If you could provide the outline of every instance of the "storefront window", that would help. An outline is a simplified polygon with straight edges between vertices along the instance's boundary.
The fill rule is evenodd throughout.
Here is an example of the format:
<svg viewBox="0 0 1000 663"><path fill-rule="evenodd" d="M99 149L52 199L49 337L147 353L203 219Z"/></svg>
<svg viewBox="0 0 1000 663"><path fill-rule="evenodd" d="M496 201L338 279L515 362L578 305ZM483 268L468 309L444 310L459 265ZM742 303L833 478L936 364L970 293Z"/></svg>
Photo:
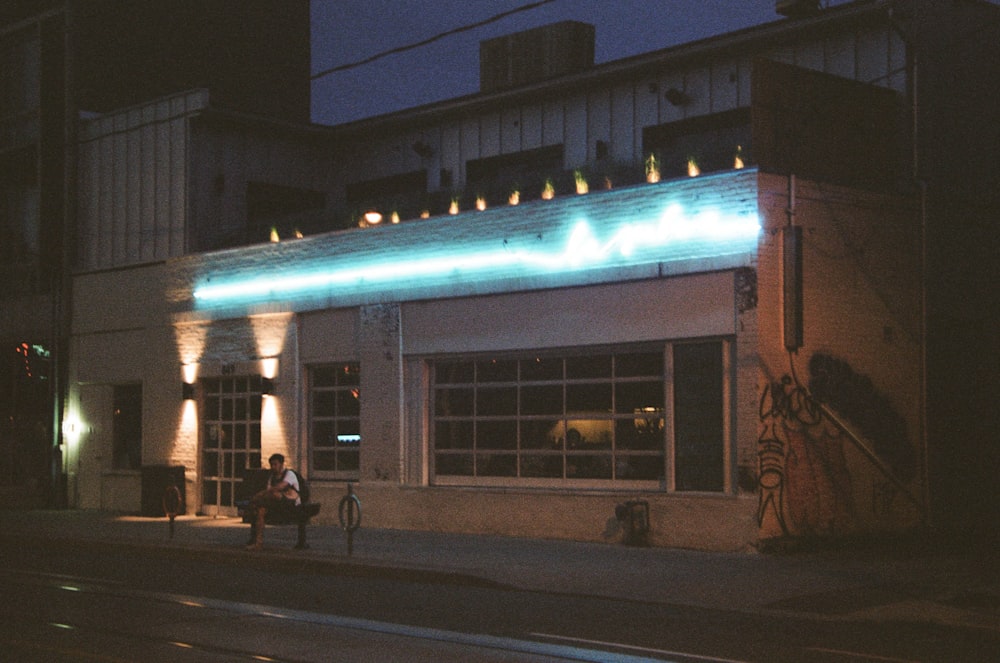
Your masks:
<svg viewBox="0 0 1000 663"><path fill-rule="evenodd" d="M674 443L675 488L680 491L722 491L724 487L724 428L721 416L724 405L723 362L718 343L692 343L674 346Z"/></svg>
<svg viewBox="0 0 1000 663"><path fill-rule="evenodd" d="M360 366L355 362L312 366L310 370L310 429L311 471L314 476L350 480L356 480L359 475L359 456L361 443L360 424Z"/></svg>
<svg viewBox="0 0 1000 663"><path fill-rule="evenodd" d="M433 482L444 485L483 485L500 484L578 487L624 485L717 492L724 490L724 381L723 342L639 346L563 353L440 359L431 363Z"/></svg>

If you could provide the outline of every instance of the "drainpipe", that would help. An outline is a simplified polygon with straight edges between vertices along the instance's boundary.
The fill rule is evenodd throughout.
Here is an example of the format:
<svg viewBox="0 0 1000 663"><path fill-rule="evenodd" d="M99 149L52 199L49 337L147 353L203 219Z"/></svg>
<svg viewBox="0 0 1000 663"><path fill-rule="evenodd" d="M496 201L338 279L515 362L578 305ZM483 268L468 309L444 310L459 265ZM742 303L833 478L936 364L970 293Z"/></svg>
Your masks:
<svg viewBox="0 0 1000 663"><path fill-rule="evenodd" d="M796 185L795 174L793 173L788 176L788 193L789 203L786 209L786 226L792 227L796 210Z"/></svg>
<svg viewBox="0 0 1000 663"><path fill-rule="evenodd" d="M927 312L927 181L922 177L919 140L920 121L919 86L919 56L913 42L900 24L895 20L893 0L885 0L886 11L890 27L906 45L911 111L911 177L918 190L920 255L919 259L920 297L920 397L919 430L922 460L922 498L926 524L933 525L934 521L930 503L929 468L929 450L927 414L928 400L927 353L928 333Z"/></svg>
<svg viewBox="0 0 1000 663"><path fill-rule="evenodd" d="M796 177L794 173L788 175L788 196L789 202L786 212L787 217L785 226L781 230L782 325L784 347L790 353L796 353L803 344L803 311L802 276L802 241L801 228L794 225L794 219L796 212Z"/></svg>

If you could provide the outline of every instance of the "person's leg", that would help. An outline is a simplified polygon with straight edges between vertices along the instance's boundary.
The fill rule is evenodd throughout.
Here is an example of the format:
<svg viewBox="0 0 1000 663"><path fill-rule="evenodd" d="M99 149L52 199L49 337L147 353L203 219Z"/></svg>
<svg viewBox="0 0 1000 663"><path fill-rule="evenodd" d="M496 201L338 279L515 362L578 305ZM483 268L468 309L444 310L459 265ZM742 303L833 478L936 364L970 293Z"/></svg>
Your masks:
<svg viewBox="0 0 1000 663"><path fill-rule="evenodd" d="M265 521L267 510L267 506L261 505L256 508L254 520L251 526L251 535L252 539L246 548L252 550L261 550L263 543L263 533L265 525Z"/></svg>
<svg viewBox="0 0 1000 663"><path fill-rule="evenodd" d="M256 539L256 528L257 530L256 521L257 517L256 515L257 511L256 507L251 506L249 507L250 515L250 535L247 544L249 546L255 543Z"/></svg>
<svg viewBox="0 0 1000 663"><path fill-rule="evenodd" d="M250 503L250 507L252 511L251 518L251 526L250 539L247 545L247 549L257 550L262 549L263 533L268 506L268 496L267 491L261 491L252 498Z"/></svg>

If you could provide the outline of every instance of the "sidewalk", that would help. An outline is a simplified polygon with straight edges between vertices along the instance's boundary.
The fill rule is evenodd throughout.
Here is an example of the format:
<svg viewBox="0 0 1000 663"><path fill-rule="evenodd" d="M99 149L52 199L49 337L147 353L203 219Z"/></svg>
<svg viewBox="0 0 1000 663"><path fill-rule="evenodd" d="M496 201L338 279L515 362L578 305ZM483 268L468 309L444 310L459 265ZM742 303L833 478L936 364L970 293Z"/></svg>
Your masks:
<svg viewBox="0 0 1000 663"><path fill-rule="evenodd" d="M241 556L253 555L310 564L339 565L383 575L427 574L457 582L489 582L526 590L589 595L703 608L824 619L934 623L1000 632L1000 562L994 550L915 549L912 544L888 551L885 547L785 554L722 553L507 537L361 528L355 533L350 557L346 533L333 526L309 526L309 550L294 551L295 527L267 527L263 552L244 551L249 528L237 519L185 516L177 519L174 537L170 538L166 519L125 516L93 511L0 511L0 530L5 537L62 539L145 546L210 555Z"/></svg>

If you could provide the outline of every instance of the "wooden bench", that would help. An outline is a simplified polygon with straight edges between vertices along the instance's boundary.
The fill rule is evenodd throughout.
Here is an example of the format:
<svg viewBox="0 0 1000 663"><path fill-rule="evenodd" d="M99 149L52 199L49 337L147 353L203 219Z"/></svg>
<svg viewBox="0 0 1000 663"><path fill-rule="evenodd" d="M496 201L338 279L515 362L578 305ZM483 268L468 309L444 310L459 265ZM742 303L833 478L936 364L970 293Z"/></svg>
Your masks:
<svg viewBox="0 0 1000 663"><path fill-rule="evenodd" d="M298 536L295 548L302 549L307 548L306 528L311 518L317 515L321 509L321 504L317 502L310 502L297 505L287 505L274 509L268 509L265 518L265 525L296 525L298 529ZM265 469L259 470L247 470L242 483L238 486L235 504L244 523L253 524L253 512L250 508L251 497L266 487L270 471Z"/></svg>

